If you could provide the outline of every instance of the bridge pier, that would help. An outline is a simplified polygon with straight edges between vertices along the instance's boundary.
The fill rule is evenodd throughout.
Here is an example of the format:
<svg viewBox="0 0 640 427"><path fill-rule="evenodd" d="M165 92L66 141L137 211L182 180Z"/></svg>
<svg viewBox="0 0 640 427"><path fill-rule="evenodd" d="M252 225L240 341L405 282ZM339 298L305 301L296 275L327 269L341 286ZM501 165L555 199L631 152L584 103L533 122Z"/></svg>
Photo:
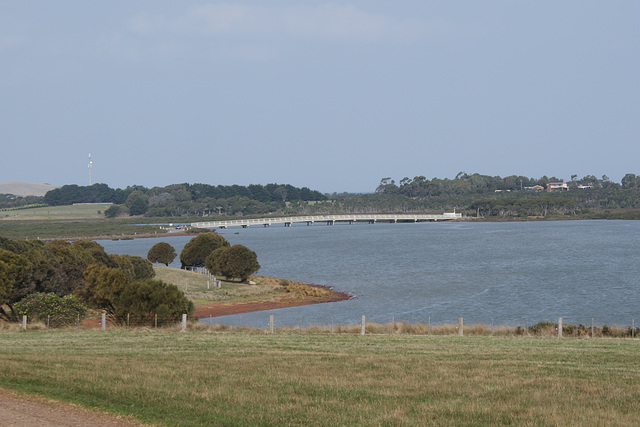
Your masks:
<svg viewBox="0 0 640 427"><path fill-rule="evenodd" d="M375 224L376 222L376 220L374 219L370 219L372 220L368 220L368 224Z"/></svg>
<svg viewBox="0 0 640 427"><path fill-rule="evenodd" d="M284 225L286 227L291 227L292 225L292 223L290 222L285 222Z"/></svg>
<svg viewBox="0 0 640 427"><path fill-rule="evenodd" d="M391 219L390 218L389 223L397 223L397 219Z"/></svg>
<svg viewBox="0 0 640 427"><path fill-rule="evenodd" d="M333 226L335 223L335 221L333 220L329 220L328 222L327 220L327 225L329 226Z"/></svg>
<svg viewBox="0 0 640 427"><path fill-rule="evenodd" d="M307 226L312 226L313 225L313 221L307 221Z"/></svg>
<svg viewBox="0 0 640 427"><path fill-rule="evenodd" d="M265 227L266 229L266 227L270 227L270 224L266 223L262 225Z"/></svg>
<svg viewBox="0 0 640 427"><path fill-rule="evenodd" d="M245 229L249 227L249 225L248 224L244 224L243 223L242 228L246 228Z"/></svg>

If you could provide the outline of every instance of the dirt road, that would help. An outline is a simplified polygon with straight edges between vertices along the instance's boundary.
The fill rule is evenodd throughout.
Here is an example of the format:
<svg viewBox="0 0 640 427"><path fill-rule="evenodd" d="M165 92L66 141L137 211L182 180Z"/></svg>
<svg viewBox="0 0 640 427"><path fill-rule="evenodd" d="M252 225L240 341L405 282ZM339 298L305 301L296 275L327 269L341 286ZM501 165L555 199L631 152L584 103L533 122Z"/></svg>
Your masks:
<svg viewBox="0 0 640 427"><path fill-rule="evenodd" d="M59 426L64 427L86 426L125 427L142 425L118 417L114 415L91 411L73 405L39 397L19 394L12 391L0 388L0 425L4 426L37 427Z"/></svg>

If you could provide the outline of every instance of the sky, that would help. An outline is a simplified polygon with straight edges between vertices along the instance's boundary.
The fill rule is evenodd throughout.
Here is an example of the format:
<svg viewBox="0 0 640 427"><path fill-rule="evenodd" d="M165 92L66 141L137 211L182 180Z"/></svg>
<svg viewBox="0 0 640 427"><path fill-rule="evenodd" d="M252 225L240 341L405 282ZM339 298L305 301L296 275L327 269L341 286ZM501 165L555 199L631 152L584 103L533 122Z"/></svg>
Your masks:
<svg viewBox="0 0 640 427"><path fill-rule="evenodd" d="M91 181L119 189L135 184L150 187L189 182L215 185L284 183L325 192L372 192L385 176L400 181L403 177L454 178L460 171L496 176L521 175L532 177L608 176L617 183L627 173L640 174L640 1L450 1L407 0L399 1L213 1L115 0L107 2L75 1L0 1L0 182L19 181L54 184L89 185L88 155L92 156Z"/></svg>

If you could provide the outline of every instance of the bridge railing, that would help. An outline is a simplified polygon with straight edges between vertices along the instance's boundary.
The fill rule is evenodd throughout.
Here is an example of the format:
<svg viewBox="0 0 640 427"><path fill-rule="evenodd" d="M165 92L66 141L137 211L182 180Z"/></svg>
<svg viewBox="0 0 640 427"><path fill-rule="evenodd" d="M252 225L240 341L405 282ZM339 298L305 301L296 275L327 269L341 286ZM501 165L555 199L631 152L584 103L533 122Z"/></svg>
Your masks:
<svg viewBox="0 0 640 427"><path fill-rule="evenodd" d="M327 215L297 216L266 218L250 219L242 219L192 223L191 227L206 228L259 225L303 223L347 221L387 221L391 220L396 221L416 221L423 220L427 221L440 220L448 220L462 217L461 213L445 213L443 214L347 214Z"/></svg>

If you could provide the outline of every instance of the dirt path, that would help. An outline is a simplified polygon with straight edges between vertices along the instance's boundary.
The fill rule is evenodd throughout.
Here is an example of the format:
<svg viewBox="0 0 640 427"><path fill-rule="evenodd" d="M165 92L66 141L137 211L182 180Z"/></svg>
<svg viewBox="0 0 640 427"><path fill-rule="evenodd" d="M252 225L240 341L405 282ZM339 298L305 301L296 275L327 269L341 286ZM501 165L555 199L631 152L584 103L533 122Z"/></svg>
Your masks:
<svg viewBox="0 0 640 427"><path fill-rule="evenodd" d="M87 426L121 427L140 426L144 425L126 420L115 415L92 411L73 405L35 396L18 394L12 391L0 388L0 426L38 427L59 426L64 427Z"/></svg>

